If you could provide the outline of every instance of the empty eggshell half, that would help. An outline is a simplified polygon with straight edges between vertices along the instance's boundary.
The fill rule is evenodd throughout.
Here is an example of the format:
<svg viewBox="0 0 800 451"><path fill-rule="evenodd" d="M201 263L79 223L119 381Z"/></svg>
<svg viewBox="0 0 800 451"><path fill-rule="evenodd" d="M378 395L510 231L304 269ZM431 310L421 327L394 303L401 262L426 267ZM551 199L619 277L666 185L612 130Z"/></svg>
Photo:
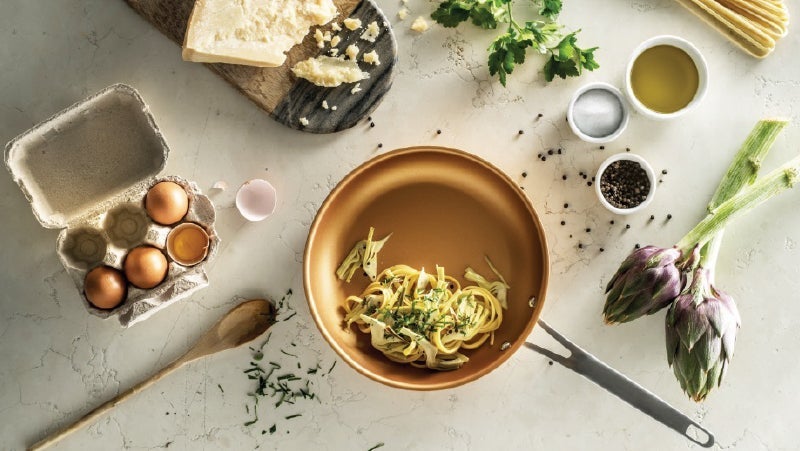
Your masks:
<svg viewBox="0 0 800 451"><path fill-rule="evenodd" d="M277 200L277 196L275 188L268 182L262 179L255 179L245 182L239 189L236 196L236 207L245 219L252 221L260 221L268 217L274 212Z"/></svg>

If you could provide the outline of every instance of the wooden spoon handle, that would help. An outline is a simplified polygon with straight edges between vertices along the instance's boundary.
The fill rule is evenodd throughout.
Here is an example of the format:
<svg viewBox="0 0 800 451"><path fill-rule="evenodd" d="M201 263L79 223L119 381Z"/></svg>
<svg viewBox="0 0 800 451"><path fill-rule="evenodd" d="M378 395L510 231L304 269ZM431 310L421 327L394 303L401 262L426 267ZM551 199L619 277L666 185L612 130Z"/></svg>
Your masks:
<svg viewBox="0 0 800 451"><path fill-rule="evenodd" d="M187 359L181 358L172 363L149 378L132 387L125 392L121 393L111 400L99 406L71 425L64 428L59 431L52 434L36 443L28 448L31 451L40 450L48 447L58 442L75 431L91 423L129 398L147 388L165 376L186 363Z"/></svg>

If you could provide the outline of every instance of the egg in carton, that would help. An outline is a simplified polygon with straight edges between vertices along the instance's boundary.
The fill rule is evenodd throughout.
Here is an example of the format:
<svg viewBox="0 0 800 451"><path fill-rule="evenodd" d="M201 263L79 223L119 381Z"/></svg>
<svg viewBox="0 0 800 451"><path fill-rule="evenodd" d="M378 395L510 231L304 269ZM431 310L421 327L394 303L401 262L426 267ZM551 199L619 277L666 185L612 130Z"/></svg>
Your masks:
<svg viewBox="0 0 800 451"><path fill-rule="evenodd" d="M57 240L57 254L79 291L89 313L105 318L116 316L123 326L129 326L208 285L206 266L216 253L220 241L214 228L215 214L213 204L194 183L176 176L158 176L165 166L169 149L146 104L135 88L117 83L47 119L8 143L5 152L5 164L31 205L34 214L43 227L62 229ZM128 283L126 296L121 304L110 310L96 308L85 298L84 283L87 273L94 268L103 265L122 271L126 255L140 245L152 246L163 252L168 261L167 278L151 289L140 289ZM166 226L154 222L145 211L145 196L151 187L162 180L179 184L188 196L188 213L177 223ZM186 222L198 224L209 236L208 253L201 262L193 266L182 265L170 258L165 249L168 234L173 227Z"/></svg>

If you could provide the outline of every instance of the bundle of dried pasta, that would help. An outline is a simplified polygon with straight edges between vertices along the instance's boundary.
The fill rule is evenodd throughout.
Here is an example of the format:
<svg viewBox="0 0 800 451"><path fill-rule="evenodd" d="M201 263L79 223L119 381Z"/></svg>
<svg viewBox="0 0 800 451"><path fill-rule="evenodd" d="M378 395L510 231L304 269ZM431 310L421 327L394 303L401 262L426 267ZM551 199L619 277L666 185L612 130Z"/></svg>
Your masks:
<svg viewBox="0 0 800 451"><path fill-rule="evenodd" d="M779 39L788 33L789 15L787 7L782 0L676 0L716 29L744 50L755 57L762 58L770 54Z"/></svg>

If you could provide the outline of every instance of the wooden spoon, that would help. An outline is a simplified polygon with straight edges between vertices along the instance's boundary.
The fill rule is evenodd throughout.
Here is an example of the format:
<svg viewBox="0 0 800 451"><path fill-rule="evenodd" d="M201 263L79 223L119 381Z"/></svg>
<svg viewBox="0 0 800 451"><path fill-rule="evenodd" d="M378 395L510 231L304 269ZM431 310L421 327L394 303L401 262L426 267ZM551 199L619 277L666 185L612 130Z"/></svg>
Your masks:
<svg viewBox="0 0 800 451"><path fill-rule="evenodd" d="M148 379L138 384L90 412L73 424L55 433L31 446L28 450L40 450L58 442L73 432L92 422L130 397L142 391L168 374L185 364L224 350L237 347L252 340L261 335L274 323L275 313L271 303L262 299L257 299L244 302L233 308L209 330L182 356Z"/></svg>

